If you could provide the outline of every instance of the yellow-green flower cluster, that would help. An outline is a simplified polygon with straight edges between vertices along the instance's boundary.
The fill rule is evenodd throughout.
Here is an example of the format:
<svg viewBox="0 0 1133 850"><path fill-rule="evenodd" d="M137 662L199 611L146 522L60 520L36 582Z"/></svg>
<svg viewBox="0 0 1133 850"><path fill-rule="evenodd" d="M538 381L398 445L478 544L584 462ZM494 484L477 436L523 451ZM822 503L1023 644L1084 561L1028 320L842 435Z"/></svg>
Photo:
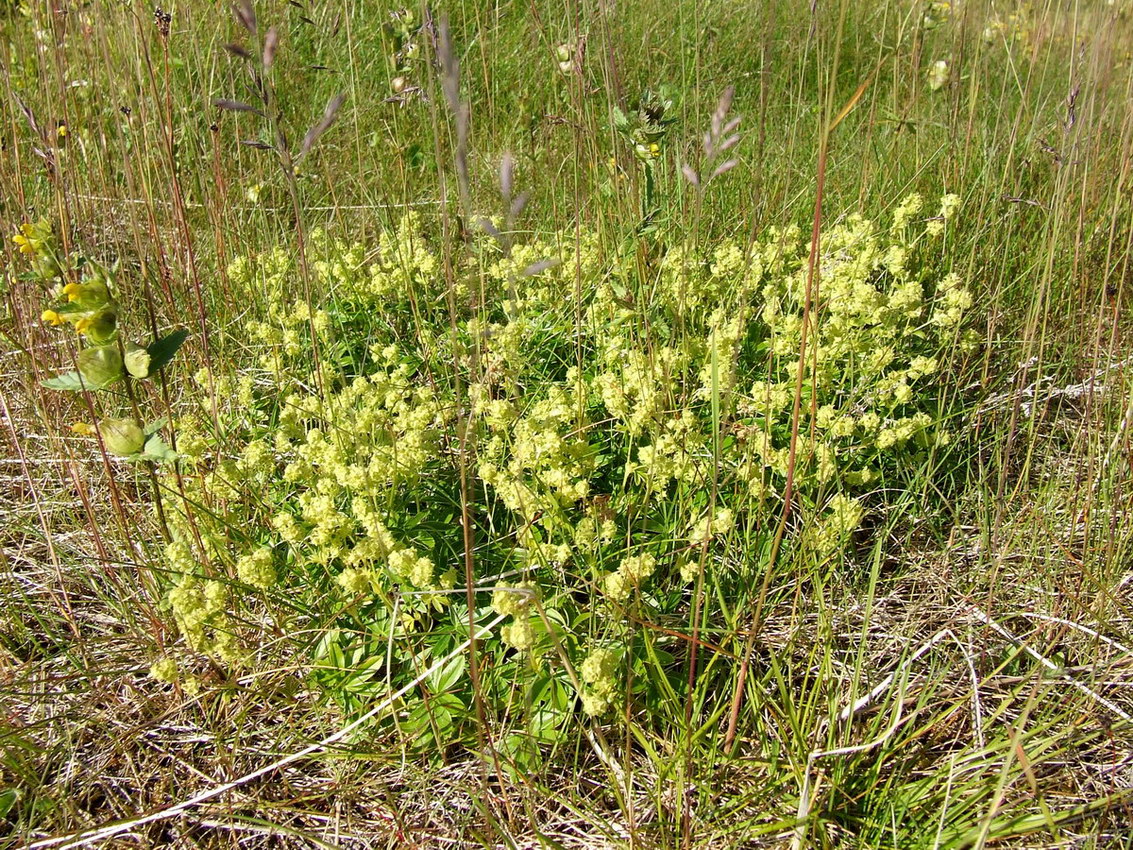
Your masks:
<svg viewBox="0 0 1133 850"><path fill-rule="evenodd" d="M758 380L737 407L763 435L753 431L746 442L750 454L743 465L750 479L785 477L787 461L783 429L790 420L804 317L810 324L804 373L808 396L816 395L815 415L798 455L803 487L810 476L818 484L840 478L848 483L867 481L874 475L866 463L878 453L902 446L915 438L925 445L937 439L926 436L935 424L926 410L907 410L917 405L921 385L939 369L938 354L948 348L951 334L973 301L958 275L949 273L936 282L923 280L920 273L921 238L926 232L911 225L925 206L921 195L910 195L897 206L887 235L861 216L852 215L823 233L818 279L811 282L812 310L804 313L809 271L802 252L777 275L770 276L762 289L762 319L768 328L772 358L771 380ZM942 197L938 219L942 225L955 216L961 202L956 195Z"/></svg>
<svg viewBox="0 0 1133 850"><path fill-rule="evenodd" d="M468 276L476 280L467 284L463 293L500 308L496 314L512 319L517 318L536 319L561 312L564 305L564 293L579 294L584 304L601 277L602 259L598 234L587 230L579 232L571 228L516 244L509 242L506 254L498 241L483 236L477 244L476 268L468 270Z"/></svg>
<svg viewBox="0 0 1133 850"><path fill-rule="evenodd" d="M613 519L596 516L593 511L588 511L577 523L574 530L572 540L573 545L581 549L591 549L609 544L617 537L617 527Z"/></svg>
<svg viewBox="0 0 1133 850"><path fill-rule="evenodd" d="M689 543L693 546L698 546L716 537L727 534L733 529L735 521L734 512L729 508L720 508L710 515L706 515L699 521L693 525L689 535Z"/></svg>
<svg viewBox="0 0 1133 850"><path fill-rule="evenodd" d="M325 339L330 333L330 317L324 310L314 308L305 300L292 296L303 288L301 274L290 254L279 246L258 257L241 256L229 264L227 271L229 282L255 296L255 302L266 306L266 318L250 318L243 324L248 339L260 349L258 366L273 375L280 376L285 364L308 351L312 329L320 339Z"/></svg>
<svg viewBox="0 0 1133 850"><path fill-rule="evenodd" d="M738 366L738 349L748 330L748 315L745 309L717 309L712 312L708 323L710 329L705 342L705 352L701 358L702 365L699 371L699 386L696 391L696 397L727 402L736 384Z"/></svg>
<svg viewBox="0 0 1133 850"><path fill-rule="evenodd" d="M565 634L567 647L593 641L579 669L580 699L587 714L600 715L617 699L622 617L578 617L587 606L618 615L639 589L643 606L681 605L670 584L749 556L734 530L765 528L793 460L799 513L814 522L791 531L801 549L826 556L844 547L864 515L865 503L850 496L896 469L892 458L942 442L930 391L973 298L959 276L936 273L936 258L960 200L947 194L937 207L918 195L901 200L888 227L851 214L823 229L816 277L809 276L809 244L796 227L770 231L756 242L729 241L706 248L659 238L636 258L603 257L596 234L560 233L513 245L511 236L476 237L461 258L444 264L414 215L380 238L376 251L314 234L311 263L325 302L294 301L298 275L288 253L275 251L233 263L229 276L265 304L244 335L264 371L212 379L221 407L216 434L194 421L182 435L185 456L197 464L184 482L187 498L224 520L198 517L200 539L210 562L233 566L240 584L264 589L281 583L315 601L328 594L359 634L384 617L408 631L438 619L457 577L440 564L464 551L461 499L470 496L480 577L520 570L523 583L495 588L491 607L508 618L493 640L524 653L536 649L543 624L586 623L591 635ZM217 656L239 605L272 603L259 594L228 597L183 547L174 572L186 576L170 596L189 643ZM263 529L261 549L230 539L223 523ZM308 344L312 321L327 333L321 372L316 373ZM197 539L174 517L177 540Z"/></svg>
<svg viewBox="0 0 1133 850"><path fill-rule="evenodd" d="M182 575L195 573L198 567L198 563L189 544L182 539L175 539L166 546L164 552L166 562L171 572Z"/></svg>
<svg viewBox="0 0 1133 850"><path fill-rule="evenodd" d="M233 665L239 665L245 662L245 653L240 646L227 613L229 604L227 587L218 581L212 580L205 581L192 574L185 574L170 591L167 597L180 630L191 650L206 654Z"/></svg>
<svg viewBox="0 0 1133 850"><path fill-rule="evenodd" d="M411 549L407 548L394 551L389 554L387 561L390 572L397 580L408 583L417 588L428 588L432 586L435 568L433 562L428 558L418 554Z"/></svg>
<svg viewBox="0 0 1133 850"><path fill-rule="evenodd" d="M167 683L172 683L178 680L179 674L179 666L176 659L170 656L164 656L152 664L149 673L151 677L160 682Z"/></svg>
<svg viewBox="0 0 1133 850"><path fill-rule="evenodd" d="M513 587L500 584L492 593L492 607L495 612L504 616L512 616L512 620L501 628L500 636L502 641L520 651L529 651L534 644L535 634L532 622L532 611L535 589L533 582L523 582Z"/></svg>
<svg viewBox="0 0 1133 850"><path fill-rule="evenodd" d="M404 603L409 616L447 603L444 593L456 583L453 570L439 575L432 560L391 533L388 523L396 515L396 493L409 492L429 466L442 460L440 438L452 413L442 402L434 386L420 380L409 364L388 362L366 375L335 381L336 387L320 395L312 378L303 390L292 385L280 395L275 433L259 430L249 421L244 424L253 434L237 451L236 460L223 459L201 479L209 498L230 500L230 507L247 497L241 481L270 497L276 507L270 519L271 531L288 546L297 565L316 564L329 569L337 584L350 596L371 597L382 588L400 586L418 591ZM277 582L271 550L267 547L237 560L237 574L242 581L263 589ZM384 346L391 350L396 360L397 346Z"/></svg>
<svg viewBox="0 0 1133 850"><path fill-rule="evenodd" d="M589 424L584 413L586 401L579 393L581 388L576 375L571 374L564 383L552 385L544 398L534 401L522 415L516 413L521 400L491 399L483 386L474 387L471 393L475 412L486 425L487 439L480 449L479 475L506 507L529 520L541 515L559 516L563 509L585 498L589 492L589 477L594 468L594 452L585 437Z"/></svg>
<svg viewBox="0 0 1133 850"><path fill-rule="evenodd" d="M273 554L271 548L263 547L239 558L236 563L237 575L241 581L259 589L268 589L276 583L276 573Z"/></svg>
<svg viewBox="0 0 1133 850"><path fill-rule="evenodd" d="M824 512L810 530L809 541L814 550L821 555L828 555L838 550L848 539L850 534L858 528L864 515L864 509L860 501L840 493L834 495L829 501Z"/></svg>
<svg viewBox="0 0 1133 850"><path fill-rule="evenodd" d="M653 574L656 566L656 559L652 554L644 553L638 555L628 556L622 559L617 570L607 574L604 578L603 585L606 596L614 602L621 603L629 599L634 590Z"/></svg>
<svg viewBox="0 0 1133 850"><path fill-rule="evenodd" d="M950 273L941 280L938 286L938 303L931 316L931 322L943 329L953 328L959 324L965 311L972 307L973 299L971 293L963 284L958 275L954 273Z"/></svg>
<svg viewBox="0 0 1133 850"><path fill-rule="evenodd" d="M629 464L629 471L651 491L662 491L675 481L690 486L696 486L705 480L709 458L706 453L704 436L699 421L692 411L686 408L677 416L665 419L652 428L652 442L640 446L637 451L637 464Z"/></svg>
<svg viewBox="0 0 1133 850"><path fill-rule="evenodd" d="M689 368L689 356L675 347L662 347L654 352L642 350L617 336L611 336L611 341L605 353L603 370L595 377L594 382L608 413L625 424L630 435L635 436L659 428L676 405L675 389Z"/></svg>
<svg viewBox="0 0 1133 850"><path fill-rule="evenodd" d="M367 277L360 283L367 301L376 304L382 302L402 302L419 293L438 292L443 286L438 256L425 242L421 235L421 222L417 213L410 213L403 217L395 231L382 233L379 240L378 257L367 269Z"/></svg>
<svg viewBox="0 0 1133 850"><path fill-rule="evenodd" d="M703 272L704 263L691 246L680 245L671 247L661 261L659 281L656 292L662 304L676 315L685 315L711 309L725 301L742 300L744 296L756 289L764 271L763 260L757 245L754 250L747 251L737 243L725 243L716 247L707 263L708 273Z"/></svg>
<svg viewBox="0 0 1133 850"><path fill-rule="evenodd" d="M600 647L591 650L579 668L579 677L584 686L580 695L583 710L587 715L596 716L603 714L611 705L616 696L618 683L616 674L619 661L618 653L611 649Z"/></svg>

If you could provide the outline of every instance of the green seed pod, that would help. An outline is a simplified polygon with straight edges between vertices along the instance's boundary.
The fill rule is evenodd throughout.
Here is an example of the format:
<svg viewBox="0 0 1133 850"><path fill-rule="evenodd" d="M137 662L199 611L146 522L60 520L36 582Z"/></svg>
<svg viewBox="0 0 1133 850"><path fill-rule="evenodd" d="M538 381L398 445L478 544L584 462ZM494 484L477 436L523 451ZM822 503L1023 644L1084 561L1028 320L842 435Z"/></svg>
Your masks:
<svg viewBox="0 0 1133 850"><path fill-rule="evenodd" d="M134 343L127 343L125 347L126 351L124 359L124 364L127 371L132 377L139 379L147 378L150 373L150 367L151 357L147 349Z"/></svg>
<svg viewBox="0 0 1133 850"><path fill-rule="evenodd" d="M127 457L137 454L143 449L146 437L143 430L137 422L130 418L104 420L98 424L98 430L106 449L113 454L118 456Z"/></svg>
<svg viewBox="0 0 1133 850"><path fill-rule="evenodd" d="M103 309L95 315L87 320L83 328L83 333L93 342L99 345L103 345L113 341L117 332L117 315L114 309Z"/></svg>
<svg viewBox="0 0 1133 850"><path fill-rule="evenodd" d="M106 387L122 379L124 372L122 357L116 345L103 345L83 350L78 356L78 366L80 374L85 382L96 389Z"/></svg>

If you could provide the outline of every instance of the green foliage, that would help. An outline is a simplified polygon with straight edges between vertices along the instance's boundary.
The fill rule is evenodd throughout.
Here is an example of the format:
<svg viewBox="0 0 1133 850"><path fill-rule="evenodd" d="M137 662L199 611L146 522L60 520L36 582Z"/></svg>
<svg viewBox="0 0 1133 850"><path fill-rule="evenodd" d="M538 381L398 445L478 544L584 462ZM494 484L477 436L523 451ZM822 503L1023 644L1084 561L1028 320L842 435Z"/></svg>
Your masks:
<svg viewBox="0 0 1133 850"><path fill-rule="evenodd" d="M87 388L79 371L71 371L60 375L54 378L44 380L42 385L47 388L61 391L76 392L80 392Z"/></svg>

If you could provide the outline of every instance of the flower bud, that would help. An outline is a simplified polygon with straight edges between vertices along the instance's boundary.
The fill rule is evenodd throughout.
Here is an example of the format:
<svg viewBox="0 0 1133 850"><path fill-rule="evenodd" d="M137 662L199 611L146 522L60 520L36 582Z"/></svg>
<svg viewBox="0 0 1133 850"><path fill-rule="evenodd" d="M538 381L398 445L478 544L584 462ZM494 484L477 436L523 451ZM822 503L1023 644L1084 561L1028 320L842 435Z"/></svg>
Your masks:
<svg viewBox="0 0 1133 850"><path fill-rule="evenodd" d="M400 94L405 88L407 83L406 78L402 76L399 76L392 79L391 84L392 91L396 94Z"/></svg>
<svg viewBox="0 0 1133 850"><path fill-rule="evenodd" d="M126 351L124 359L124 364L127 372L134 378L141 379L149 377L151 357L147 349L134 343L127 343L125 347Z"/></svg>
<svg viewBox="0 0 1133 850"><path fill-rule="evenodd" d="M561 73L568 74L575 70L575 65L574 48L570 45L565 43L558 45L555 49L555 57L557 65Z"/></svg>
<svg viewBox="0 0 1133 850"><path fill-rule="evenodd" d="M140 453L145 443L145 434L140 425L132 418L102 420L98 426L98 431L107 450L113 454L124 457L128 457Z"/></svg>
<svg viewBox="0 0 1133 850"><path fill-rule="evenodd" d="M78 369L85 382L95 388L101 388L111 385L122 378L124 371L122 357L117 347L113 345L103 345L83 350L78 356Z"/></svg>

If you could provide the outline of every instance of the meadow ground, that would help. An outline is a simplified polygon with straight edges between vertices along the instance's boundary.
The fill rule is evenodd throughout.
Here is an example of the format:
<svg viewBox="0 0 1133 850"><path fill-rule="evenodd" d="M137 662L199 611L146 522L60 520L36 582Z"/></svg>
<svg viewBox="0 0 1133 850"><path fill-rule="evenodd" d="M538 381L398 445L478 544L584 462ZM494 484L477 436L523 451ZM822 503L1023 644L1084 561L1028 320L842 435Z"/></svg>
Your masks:
<svg viewBox="0 0 1133 850"><path fill-rule="evenodd" d="M134 3L1 0L0 313L0 847L1123 847L1133 842L1133 582L1128 515L1133 418L1125 334L1133 273L1133 6L1129 2L540 0L401 6L384 2Z"/></svg>

